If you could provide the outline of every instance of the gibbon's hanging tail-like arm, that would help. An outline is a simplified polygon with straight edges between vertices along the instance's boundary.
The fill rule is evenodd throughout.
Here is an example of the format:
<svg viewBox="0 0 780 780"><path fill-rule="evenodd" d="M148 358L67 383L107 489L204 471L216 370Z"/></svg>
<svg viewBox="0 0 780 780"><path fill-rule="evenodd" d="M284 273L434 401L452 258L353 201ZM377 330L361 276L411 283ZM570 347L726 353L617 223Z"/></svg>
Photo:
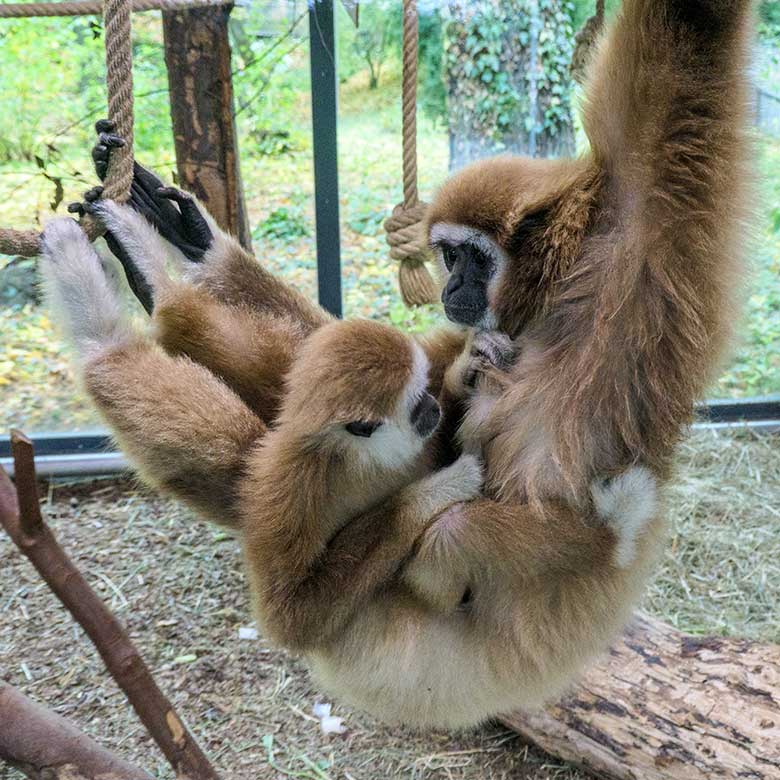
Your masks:
<svg viewBox="0 0 780 780"><path fill-rule="evenodd" d="M744 280L744 220L749 192L747 112L747 59L752 3L748 0L626 0L594 57L585 91L585 125L593 150L575 160L535 160L509 156L476 162L445 182L431 206L429 237L448 275L442 298L451 320L504 330L520 342L520 354L511 372L512 382L489 412L482 403L490 483L502 497L541 500L560 495L574 502L586 501L591 480L641 462L663 478L670 476L673 451L720 364L732 330Z"/></svg>
<svg viewBox="0 0 780 780"><path fill-rule="evenodd" d="M42 270L47 300L53 314L74 344L84 385L124 451L136 465L145 481L179 498L215 523L236 527L236 483L242 472L245 456L254 443L266 433L266 427L229 388L206 369L185 357L171 357L152 341L135 334L122 316L119 299L109 282L99 257L75 221L57 218L46 225L43 236Z"/></svg>
<svg viewBox="0 0 780 780"><path fill-rule="evenodd" d="M625 3L592 65L584 110L584 124L602 180L599 206L582 254L560 285L547 331L563 339L555 384L545 391L555 407L563 463L580 462L596 431L608 432L621 451L664 470L697 401L717 371L731 335L745 281L744 250L749 182L747 67L753 4L750 0L633 0ZM580 422L584 413L591 420L584 429Z"/></svg>
<svg viewBox="0 0 780 780"><path fill-rule="evenodd" d="M587 442L575 430L583 410L594 411L590 429L606 428L632 455L640 451L646 463L667 460L719 364L731 335L744 282L744 227L748 196L747 81L748 47L752 30L751 0L633 0L626 2L592 66L583 117L595 162L603 173L602 208L580 260L563 283L551 331L563 326L583 344L558 368L558 390L569 389L572 375L578 381L570 402L559 408L565 460L576 460ZM628 404L605 404L605 393L617 395L629 392Z"/></svg>

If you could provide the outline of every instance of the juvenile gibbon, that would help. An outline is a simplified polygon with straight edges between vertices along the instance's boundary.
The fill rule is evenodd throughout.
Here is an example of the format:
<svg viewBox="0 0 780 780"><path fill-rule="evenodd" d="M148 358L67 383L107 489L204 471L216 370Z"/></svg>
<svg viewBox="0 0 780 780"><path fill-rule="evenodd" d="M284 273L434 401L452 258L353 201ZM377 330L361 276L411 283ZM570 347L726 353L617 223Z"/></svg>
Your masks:
<svg viewBox="0 0 780 780"><path fill-rule="evenodd" d="M655 506L653 477L668 478L672 451L719 359L729 332L741 273L740 229L746 196L746 52L751 4L748 0L627 0L595 58L586 95L586 128L593 150L577 161L541 161L501 158L468 168L443 187L430 212L430 239L446 267L445 308L451 319L466 325L506 332L518 352L505 377L494 376L485 404L478 378L463 430L484 444L488 496L448 509L423 532L403 574L357 599L355 615L376 601L376 627L354 619L339 627L339 657L308 656L328 688L382 717L420 724L464 725L503 711L551 698L616 635L640 592L659 548L663 525ZM246 454L265 428L232 391L206 369L149 343L141 350L113 340L115 318L103 308L83 319L104 325L102 345L95 353L83 337L87 387L126 447L153 480L214 515L239 523ZM222 295L259 311L269 302L305 328L320 327L287 287L241 255L215 230L203 262L225 263L224 279L213 278ZM323 555L323 572L332 560L361 562L372 545L370 511L339 530ZM57 222L45 237L52 273L63 258L75 268L89 249ZM461 595L454 610L441 603L426 622L406 606L417 594L442 590ZM449 336L430 350L433 376L441 377L460 351ZM100 284L77 289L69 319L78 322ZM208 403L211 428L201 430L197 413ZM205 466L222 459L216 478ZM592 481L619 473L602 487ZM182 431L164 421L171 413ZM198 377L197 392L184 380ZM147 423L156 414L161 430ZM182 475L179 460L192 464Z"/></svg>

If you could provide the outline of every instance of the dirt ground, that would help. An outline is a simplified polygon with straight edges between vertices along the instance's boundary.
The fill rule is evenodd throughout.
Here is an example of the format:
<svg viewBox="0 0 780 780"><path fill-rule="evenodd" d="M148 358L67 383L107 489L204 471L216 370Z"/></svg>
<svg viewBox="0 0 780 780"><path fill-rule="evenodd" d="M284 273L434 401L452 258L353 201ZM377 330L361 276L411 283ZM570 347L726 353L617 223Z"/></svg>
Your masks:
<svg viewBox="0 0 780 780"><path fill-rule="evenodd" d="M459 736L443 733L418 734L385 727L363 714L336 706L333 713L344 717L347 733L324 737L311 708L322 699L301 663L259 639L241 639L238 629L252 627L236 541L195 518L176 503L143 493L128 482L45 485L43 504L47 521L88 579L127 626L159 682L226 779L377 780L381 778L490 780L502 778L585 780L581 774L528 747L497 724ZM669 552L645 606L681 626L776 637L777 563L780 558L780 444L775 437L697 434L683 450L680 479L672 497L673 532ZM48 704L106 745L164 778L172 775L105 671L93 647L6 537L0 536L0 676L32 697ZM711 577L714 554L726 556L734 576L720 566L726 580L723 589ZM734 615L722 610L721 590L731 603L747 605ZM2 780L20 777L10 769L0 770Z"/></svg>

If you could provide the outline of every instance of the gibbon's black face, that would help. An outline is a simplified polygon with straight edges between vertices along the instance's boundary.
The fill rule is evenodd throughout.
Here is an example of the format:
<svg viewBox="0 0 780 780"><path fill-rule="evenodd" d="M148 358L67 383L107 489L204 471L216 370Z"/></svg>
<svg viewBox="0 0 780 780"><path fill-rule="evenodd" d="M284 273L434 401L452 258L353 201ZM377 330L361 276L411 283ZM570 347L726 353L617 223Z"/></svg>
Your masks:
<svg viewBox="0 0 780 780"><path fill-rule="evenodd" d="M436 399L429 392L424 392L413 408L410 414L410 422L420 437L425 438L429 437L435 430L439 422L441 414L440 407Z"/></svg>
<svg viewBox="0 0 780 780"><path fill-rule="evenodd" d="M496 270L494 260L478 247L470 243L464 243L457 246L445 245L441 246L443 260L449 275L442 294L442 300L447 318L456 323L469 326L476 326L483 322L489 309L488 286Z"/></svg>
<svg viewBox="0 0 780 780"><path fill-rule="evenodd" d="M409 415L409 420L414 431L422 438L427 438L433 433L439 422L441 414L438 402L430 393L424 392L414 405ZM364 438L369 438L384 425L382 421L374 421L358 420L346 424L345 429L353 436Z"/></svg>

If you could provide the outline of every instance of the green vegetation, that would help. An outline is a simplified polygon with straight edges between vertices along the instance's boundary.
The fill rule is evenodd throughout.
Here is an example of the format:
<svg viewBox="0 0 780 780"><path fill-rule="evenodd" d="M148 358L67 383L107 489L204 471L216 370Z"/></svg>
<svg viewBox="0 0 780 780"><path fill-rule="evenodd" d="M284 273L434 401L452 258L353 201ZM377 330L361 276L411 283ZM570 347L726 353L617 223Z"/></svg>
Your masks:
<svg viewBox="0 0 780 780"><path fill-rule="evenodd" d="M101 28L89 19L36 19L2 22L0 34L0 225L36 226L94 184L89 153L93 140L92 122L105 114ZM235 85L244 182L257 253L262 262L313 296L316 292L311 145L305 17L275 20L274 37L257 37L269 28L259 5L234 10ZM389 259L381 222L401 198L400 16L388 10L386 47L376 88L371 89L369 68L353 44L355 32L345 14L340 12L340 173L345 307L348 315L383 318L409 330L424 330L442 318L436 308L406 311L396 291L397 264ZM41 428L84 428L95 423L87 404L76 393L62 348L45 311L28 304L0 309L0 424ZM712 394L731 396L780 393L780 139L757 138L757 162L761 191L752 255L755 268L742 339L735 360ZM135 16L136 141L138 157L168 177L174 168L160 25L156 13ZM424 13L421 19L421 104L424 108L418 119L420 188L426 199L448 173L449 146L441 78L443 27L438 13ZM581 3L573 3L572 15L593 12ZM0 257L0 269L11 260ZM294 27L293 35L278 35Z"/></svg>

